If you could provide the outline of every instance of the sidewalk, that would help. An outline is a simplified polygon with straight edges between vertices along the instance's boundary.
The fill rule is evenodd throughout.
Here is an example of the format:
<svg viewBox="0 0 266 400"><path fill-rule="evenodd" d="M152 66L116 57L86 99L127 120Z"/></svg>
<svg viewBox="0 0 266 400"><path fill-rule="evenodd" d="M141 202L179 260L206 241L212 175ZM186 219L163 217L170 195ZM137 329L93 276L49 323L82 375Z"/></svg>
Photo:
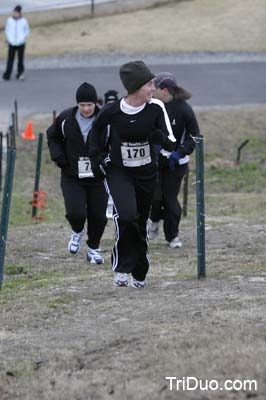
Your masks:
<svg viewBox="0 0 266 400"><path fill-rule="evenodd" d="M144 54L140 53L128 54L124 53L94 54L80 54L59 56L27 58L26 63L27 69L50 69L73 68L104 67L113 66L118 66L126 62L133 57L135 59L141 59L150 65L162 65L199 64L228 63L251 62L266 62L266 53L250 52L190 52L188 53L174 53L164 54L156 53Z"/></svg>

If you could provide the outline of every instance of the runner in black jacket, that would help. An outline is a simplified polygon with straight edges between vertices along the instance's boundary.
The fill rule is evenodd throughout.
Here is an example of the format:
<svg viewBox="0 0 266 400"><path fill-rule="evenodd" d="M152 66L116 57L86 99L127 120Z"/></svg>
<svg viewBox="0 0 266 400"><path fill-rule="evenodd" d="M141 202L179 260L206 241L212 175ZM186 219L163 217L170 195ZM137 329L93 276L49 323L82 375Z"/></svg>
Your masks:
<svg viewBox="0 0 266 400"><path fill-rule="evenodd" d="M70 253L75 254L80 250L85 229L84 227L87 219L88 248L87 251L87 260L92 263L102 264L104 261L98 250L100 241L107 222L106 211L108 196L102 181L94 177L90 167L89 154L89 137L91 133L92 124L99 111L96 105L97 97L95 88L91 85L85 82L77 90L76 97L78 106L63 111L56 119L55 123L48 128L47 133L48 142L51 158L61 170L61 187L64 199L66 211L66 217L72 228L72 235L68 245L68 249Z"/></svg>
<svg viewBox="0 0 266 400"><path fill-rule="evenodd" d="M149 226L150 235L150 239L154 239L158 234L160 218L164 220L164 232L165 238L169 243L169 247L174 248L182 247L182 243L179 237L179 226L181 218L182 210L178 200L178 196L182 180L188 168L189 156L193 151L195 147L195 143L193 137L199 135L199 128L196 117L190 105L185 101L191 97L191 94L178 86L175 77L171 74L167 72L165 73L160 73L156 76L155 83L156 90L154 96L164 102L171 124L173 132L177 142L177 150L171 153L168 153L161 150L159 158L159 181L155 191L151 214L150 218L151 222Z"/></svg>
<svg viewBox="0 0 266 400"><path fill-rule="evenodd" d="M128 92L128 96L104 108L95 120L90 138L90 156L94 175L105 178L105 185L114 202L114 220L116 228L116 234L115 243L112 254L112 265L115 272L114 285L119 286L128 286L128 273L132 274L131 284L135 287L142 288L146 287L146 275L149 267L148 240L146 225L149 216L153 193L157 178L157 164L155 143L161 144L165 148L172 151L175 147L175 140L172 134L172 142L168 137L169 133L166 124L167 119L169 129L171 130L170 124L162 102L152 99L152 95L155 89L153 81L154 76L142 61L134 61L123 65L120 69L120 77ZM109 125L110 130L109 145L110 152L106 153L103 143L105 143L104 130Z"/></svg>

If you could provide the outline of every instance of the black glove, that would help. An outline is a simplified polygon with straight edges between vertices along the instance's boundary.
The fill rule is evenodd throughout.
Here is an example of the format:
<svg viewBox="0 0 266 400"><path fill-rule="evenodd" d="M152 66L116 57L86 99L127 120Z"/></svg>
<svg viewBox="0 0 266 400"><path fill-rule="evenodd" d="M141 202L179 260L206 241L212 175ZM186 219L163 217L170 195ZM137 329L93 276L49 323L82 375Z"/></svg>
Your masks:
<svg viewBox="0 0 266 400"><path fill-rule="evenodd" d="M58 167L62 169L66 168L68 165L68 163L66 159L63 155L61 155L55 159L55 162Z"/></svg>
<svg viewBox="0 0 266 400"><path fill-rule="evenodd" d="M172 142L167 136L162 144L161 144L163 149L164 149L169 152L171 152L175 150L176 148L176 142Z"/></svg>
<svg viewBox="0 0 266 400"><path fill-rule="evenodd" d="M161 145L163 149L170 152L174 151L176 147L176 142L172 142L165 133L164 133L159 129L157 129L153 131L151 135L151 140L154 144Z"/></svg>
<svg viewBox="0 0 266 400"><path fill-rule="evenodd" d="M103 161L101 157L94 157L90 159L91 163L91 168L93 172L95 178L102 180L106 177L106 173L105 168L106 170L106 165L104 161Z"/></svg>

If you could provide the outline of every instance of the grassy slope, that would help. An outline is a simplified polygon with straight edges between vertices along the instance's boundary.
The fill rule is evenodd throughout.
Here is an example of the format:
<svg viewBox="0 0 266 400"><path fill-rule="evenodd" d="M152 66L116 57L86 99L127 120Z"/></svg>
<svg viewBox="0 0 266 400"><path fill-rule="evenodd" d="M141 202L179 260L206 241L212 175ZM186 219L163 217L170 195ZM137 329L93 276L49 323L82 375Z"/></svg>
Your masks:
<svg viewBox="0 0 266 400"><path fill-rule="evenodd" d="M266 183L265 133L266 119L266 109L263 105L259 107L247 107L243 109L233 108L226 109L200 110L196 111L200 126L205 139L205 156L206 194L211 196L215 204L216 195L219 199L221 193L241 192L246 193L265 193ZM12 224L29 222L30 212L30 201L33 188L36 151L36 142L26 142L20 139L17 144L18 148L14 189L12 200L11 219ZM48 220L62 222L64 221L63 203L59 186L59 172L50 161L45 138L40 187L48 193L48 202L46 213ZM35 132L45 132L51 121L51 116L44 116L36 115L32 117ZM240 167L235 166L238 146L246 139L250 140L247 146L242 150ZM190 193L194 193L195 189L192 183L195 175L193 154L191 164ZM254 209L255 214L259 211Z"/></svg>
<svg viewBox="0 0 266 400"><path fill-rule="evenodd" d="M32 29L31 35L28 41L27 52L28 56L57 55L68 53L109 52L166 52L203 51L266 51L266 9L264 0L192 0L194 1L179 2L155 8L118 15L102 17L98 17L93 20L89 19L73 22L66 22L46 27L42 26ZM0 48L4 43L3 34L0 40Z"/></svg>

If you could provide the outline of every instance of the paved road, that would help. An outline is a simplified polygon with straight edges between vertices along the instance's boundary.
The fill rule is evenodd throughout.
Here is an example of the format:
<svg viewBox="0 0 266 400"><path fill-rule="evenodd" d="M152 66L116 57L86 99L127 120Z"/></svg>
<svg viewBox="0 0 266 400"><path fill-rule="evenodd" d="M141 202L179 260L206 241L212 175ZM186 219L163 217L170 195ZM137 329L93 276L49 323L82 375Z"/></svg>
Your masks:
<svg viewBox="0 0 266 400"><path fill-rule="evenodd" d="M121 96L125 93L118 78L118 66L57 69L28 70L26 80L22 81L12 80L8 82L0 82L0 111L5 112L10 112L14 99L18 100L20 113L25 115L30 113L58 111L75 103L74 95L78 85L84 81L94 84L97 89L98 94L102 96L105 91L111 88L118 89ZM266 103L266 82L265 78L266 62L243 62L240 63L183 64L179 65L155 65L151 68L155 73L161 71L170 71L176 75L180 84L194 94L190 104L198 106L240 105L258 103Z"/></svg>

